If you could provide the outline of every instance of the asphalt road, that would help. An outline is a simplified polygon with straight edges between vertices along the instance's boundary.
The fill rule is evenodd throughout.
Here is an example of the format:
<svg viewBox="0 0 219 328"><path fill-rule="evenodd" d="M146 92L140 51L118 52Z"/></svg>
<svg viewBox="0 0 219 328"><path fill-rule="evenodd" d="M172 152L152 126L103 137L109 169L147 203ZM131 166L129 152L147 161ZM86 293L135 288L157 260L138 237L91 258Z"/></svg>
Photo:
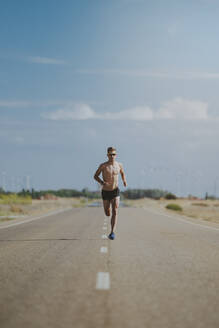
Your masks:
<svg viewBox="0 0 219 328"><path fill-rule="evenodd" d="M118 328L128 327L139 328L169 328L188 327L219 328L219 229L211 228L155 213L148 209L120 208L116 237L114 241L104 238L104 234L110 232L108 217L105 231L104 224L105 219L102 208L87 208L75 209L22 224L2 229L0 225L0 328L50 328L62 327L87 328L111 327Z"/></svg>

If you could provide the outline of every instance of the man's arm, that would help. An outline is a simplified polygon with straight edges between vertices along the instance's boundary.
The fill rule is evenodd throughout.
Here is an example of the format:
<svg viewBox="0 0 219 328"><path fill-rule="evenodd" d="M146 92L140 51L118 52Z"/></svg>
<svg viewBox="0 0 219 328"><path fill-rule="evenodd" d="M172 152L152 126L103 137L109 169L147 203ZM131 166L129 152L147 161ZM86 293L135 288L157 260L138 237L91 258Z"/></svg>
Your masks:
<svg viewBox="0 0 219 328"><path fill-rule="evenodd" d="M97 170L94 175L94 179L99 183L102 185L104 185L104 181L99 178L100 173L102 172L103 167L102 163Z"/></svg>
<svg viewBox="0 0 219 328"><path fill-rule="evenodd" d="M123 167L121 163L120 164L120 172L123 183L126 188L127 185L126 179Z"/></svg>

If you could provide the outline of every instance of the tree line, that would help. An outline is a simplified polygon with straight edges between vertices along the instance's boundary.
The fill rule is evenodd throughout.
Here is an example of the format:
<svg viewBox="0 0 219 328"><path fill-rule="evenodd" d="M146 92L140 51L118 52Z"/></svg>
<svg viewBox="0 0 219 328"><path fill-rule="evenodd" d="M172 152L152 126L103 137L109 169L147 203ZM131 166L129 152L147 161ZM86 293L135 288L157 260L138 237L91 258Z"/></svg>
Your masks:
<svg viewBox="0 0 219 328"><path fill-rule="evenodd" d="M27 190L23 189L19 192L15 193L19 196L25 197L26 196L30 196L34 199L39 199L47 195L53 195L57 197L84 197L90 199L94 199L101 198L101 194L100 191L91 191L87 188L82 189L81 191L74 189L66 189L52 190L52 189L36 191L33 187L31 190ZM130 199L138 199L147 197L148 198L158 199L162 198L167 198L172 199L177 197L167 191L156 189L128 189L121 192L121 198ZM1 187L0 190L0 194L9 194L12 192L7 191L6 193Z"/></svg>

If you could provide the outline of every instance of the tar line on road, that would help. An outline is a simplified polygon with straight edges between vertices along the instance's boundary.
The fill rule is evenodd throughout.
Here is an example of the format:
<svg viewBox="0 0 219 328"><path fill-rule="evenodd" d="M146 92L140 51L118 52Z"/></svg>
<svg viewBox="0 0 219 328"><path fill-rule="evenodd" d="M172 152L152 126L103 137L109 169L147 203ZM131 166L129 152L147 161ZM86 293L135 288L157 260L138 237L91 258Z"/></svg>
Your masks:
<svg viewBox="0 0 219 328"><path fill-rule="evenodd" d="M101 271L97 273L96 280L96 289L99 290L109 290L110 288L110 276L109 272L101 272ZM100 249L100 253L104 254L108 253L108 249L106 246L102 246ZM104 221L103 230L107 230L107 220L105 217ZM104 234L100 237L103 239L107 239L108 238L106 234Z"/></svg>

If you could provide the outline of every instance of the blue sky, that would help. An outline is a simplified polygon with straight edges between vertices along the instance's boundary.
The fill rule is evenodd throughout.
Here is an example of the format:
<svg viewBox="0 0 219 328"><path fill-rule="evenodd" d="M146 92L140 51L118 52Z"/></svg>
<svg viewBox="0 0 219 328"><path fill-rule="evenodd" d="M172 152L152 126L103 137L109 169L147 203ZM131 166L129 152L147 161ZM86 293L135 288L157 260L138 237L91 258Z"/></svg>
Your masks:
<svg viewBox="0 0 219 328"><path fill-rule="evenodd" d="M129 188L164 188L183 196L189 193L203 196L205 192L219 192L218 156L219 118L218 104L219 68L219 44L218 40L219 22L219 2L215 0L166 1L128 0L34 1L0 1L0 146L1 150L0 185L15 190L24 185L28 175L31 187L36 189L59 188L98 188L92 176L99 163L106 161L106 147L113 145L118 149L118 161L122 162L126 171Z"/></svg>

